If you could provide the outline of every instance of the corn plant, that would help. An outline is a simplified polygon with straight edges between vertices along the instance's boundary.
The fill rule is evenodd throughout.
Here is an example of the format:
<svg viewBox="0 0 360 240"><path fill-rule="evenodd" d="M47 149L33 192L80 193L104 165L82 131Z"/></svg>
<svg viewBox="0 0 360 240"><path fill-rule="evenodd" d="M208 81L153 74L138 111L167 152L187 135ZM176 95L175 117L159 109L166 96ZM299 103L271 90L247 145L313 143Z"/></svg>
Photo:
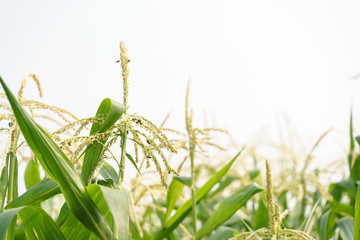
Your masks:
<svg viewBox="0 0 360 240"><path fill-rule="evenodd" d="M166 185L156 154L160 155L169 171L176 173L168 164L159 143L171 151L175 151L171 144L161 130L150 121L142 116L128 114L127 109L128 79L128 61L126 49L122 41L120 45L124 88L124 105L110 99L104 99L99 108L95 117L72 121L52 134L35 122L33 118L24 108L28 102L22 98L23 86L20 90L17 99L1 77L0 81L11 107L1 107L14 115L2 115L2 119L10 119L9 142L5 149L6 161L1 171L0 210L0 239L13 239L22 236L28 239L94 239L129 239L129 202L127 193L120 190L124 177L125 158L130 160L137 168L136 160L126 153L126 144L129 131L136 148L141 148L148 158L152 158L161 177L163 185ZM29 190L19 197L17 195L17 143L21 131L34 156L34 161L30 162L26 170L26 176L31 175L27 182ZM55 222L38 204L58 194L62 194L66 200ZM121 155L119 163L119 173L115 171L113 167L105 162L105 152L112 154L109 149L116 141L120 138ZM60 134L68 131L78 125L76 132L69 138L62 140ZM92 124L89 136L79 136L80 132L87 124ZM98 181L94 174L99 168L103 168L104 181ZM39 162L47 177L40 182L39 169L37 163ZM36 102L36 106L40 106L44 108L55 109L60 113L65 111ZM32 75L38 86L41 94L41 89L37 77ZM139 125L145 130L138 130L133 122ZM73 151L70 144L76 144L77 148ZM30 112L33 116L34 109L30 108ZM144 138L148 144L142 143ZM18 219L22 225L17 225Z"/></svg>
<svg viewBox="0 0 360 240"><path fill-rule="evenodd" d="M360 155L357 149L360 144L360 137L354 137L352 113L351 112L350 117L349 133L350 141L349 153L347 158L348 162L348 167L350 175L349 177L338 182L331 183L329 187L329 192L331 196L322 210L323 212L319 226L320 239L328 239L333 236L336 239L359 239L360 237L359 207L360 201L358 187L359 189L360 171Z"/></svg>

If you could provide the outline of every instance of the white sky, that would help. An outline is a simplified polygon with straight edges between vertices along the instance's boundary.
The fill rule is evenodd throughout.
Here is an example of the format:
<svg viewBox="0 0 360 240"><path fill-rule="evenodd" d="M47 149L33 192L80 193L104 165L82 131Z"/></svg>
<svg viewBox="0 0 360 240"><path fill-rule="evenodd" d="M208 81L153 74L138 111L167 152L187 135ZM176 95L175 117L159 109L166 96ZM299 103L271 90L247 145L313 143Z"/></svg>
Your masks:
<svg viewBox="0 0 360 240"><path fill-rule="evenodd" d="M226 0L158 1L11 1L0 0L0 75L16 92L25 73L34 72L40 77L44 93L44 102L65 108L82 117L92 116L103 98L109 97L122 102L122 87L120 66L114 62L119 58L119 41L123 40L127 46L130 60L130 112L136 112L158 123L172 110L169 125L180 130L184 129L184 99L187 80L192 77L191 102L196 117L202 124L203 111L219 127L228 128L238 142L245 143L251 140L258 130L266 126L276 129L285 113L304 138L310 140L309 146L326 130L331 127L346 139L351 101L354 109L355 124L360 125L360 82L351 77L360 72L360 1L316 0L293 1L289 0L257 1ZM31 99L35 96L35 88L32 84L24 94Z"/></svg>

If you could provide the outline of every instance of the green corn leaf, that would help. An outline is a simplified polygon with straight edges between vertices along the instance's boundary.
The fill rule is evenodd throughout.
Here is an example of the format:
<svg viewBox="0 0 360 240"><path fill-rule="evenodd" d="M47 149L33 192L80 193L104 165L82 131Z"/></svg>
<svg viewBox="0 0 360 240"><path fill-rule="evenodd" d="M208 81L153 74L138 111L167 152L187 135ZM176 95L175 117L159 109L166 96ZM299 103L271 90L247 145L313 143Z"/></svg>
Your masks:
<svg viewBox="0 0 360 240"><path fill-rule="evenodd" d="M27 191L22 195L15 199L4 208L8 209L15 208L28 205L35 205L40 203L60 193L61 193L61 191L56 182L51 179L45 179L34 186Z"/></svg>
<svg viewBox="0 0 360 240"><path fill-rule="evenodd" d="M66 239L61 231L49 215L45 211L38 207L34 206L28 206L6 210L0 214L0 240L6 240L6 235L11 224L16 217L18 217L22 223L26 237L31 240L43 239L64 240Z"/></svg>
<svg viewBox="0 0 360 240"><path fill-rule="evenodd" d="M212 213L210 217L196 234L196 239L200 239L209 233L228 219L234 214L235 214L238 209L245 205L250 198L257 193L262 191L264 189L259 187L255 184L251 184L245 187L244 187L235 193L231 196L221 201L218 206L216 210Z"/></svg>
<svg viewBox="0 0 360 240"><path fill-rule="evenodd" d="M268 227L269 225L268 214L265 199L264 201L264 196L261 196L260 200L259 198L258 208L256 212L255 213L255 229L259 229L264 227Z"/></svg>
<svg viewBox="0 0 360 240"><path fill-rule="evenodd" d="M260 175L260 170L258 169L255 169L251 170L248 172L251 180L253 180Z"/></svg>
<svg viewBox="0 0 360 240"><path fill-rule="evenodd" d="M360 239L360 185L359 183L357 190L356 200L355 205L354 228L354 239Z"/></svg>
<svg viewBox="0 0 360 240"><path fill-rule="evenodd" d="M349 216L354 216L354 207L350 205L339 202L334 201L333 200L332 205L333 203L332 212L336 213L345 214Z"/></svg>
<svg viewBox="0 0 360 240"><path fill-rule="evenodd" d="M56 220L56 224L60 227L62 226L69 216L71 212L68 207L66 203L66 201L61 208L58 216Z"/></svg>
<svg viewBox="0 0 360 240"><path fill-rule="evenodd" d="M329 210L321 217L320 222L320 239L323 240L329 240L334 231L335 222L335 218L336 216L331 212L333 211Z"/></svg>
<svg viewBox="0 0 360 240"><path fill-rule="evenodd" d="M125 240L129 239L129 223L130 219L129 214L130 214L129 209L129 201L127 193L119 190L101 186L96 185L92 185L89 187L95 188L99 188L108 207L113 217L113 220L117 230L117 236L119 240Z"/></svg>
<svg viewBox="0 0 360 240"><path fill-rule="evenodd" d="M18 197L18 164L16 155L12 152L9 152L7 155L9 169L8 182L8 190L7 201L8 203L12 201L16 198Z"/></svg>
<svg viewBox="0 0 360 240"><path fill-rule="evenodd" d="M84 183L71 162L60 148L51 138L29 115L22 107L15 97L4 82L0 76L0 81L4 89L15 116L18 124L28 144L44 169L48 174L59 186L69 207L72 212L87 228L92 230L100 239L115 239L113 234L105 219L90 197L85 188Z"/></svg>
<svg viewBox="0 0 360 240"><path fill-rule="evenodd" d="M234 236L234 234L237 230L233 228L224 226L220 226L214 234L209 237L209 240L230 239L228 238L230 238Z"/></svg>
<svg viewBox="0 0 360 240"><path fill-rule="evenodd" d="M337 227L338 225L339 230L339 234L341 237L341 239L356 239L358 238L354 238L354 223L353 219L352 219L348 217L346 217L339 219L336 222Z"/></svg>
<svg viewBox="0 0 360 240"><path fill-rule="evenodd" d="M356 136L355 139L358 144L359 146L360 144L360 136Z"/></svg>
<svg viewBox="0 0 360 240"><path fill-rule="evenodd" d="M97 111L96 115L106 114L106 118L102 124L94 123L90 131L90 135L97 133L104 133L116 123L124 112L125 110L123 105L113 100L106 98L101 103ZM90 182L90 178L98 164L101 159L103 152L103 145L107 139L102 139L98 141L101 143L95 142L89 145L85 153L81 176L84 181L86 185Z"/></svg>
<svg viewBox="0 0 360 240"><path fill-rule="evenodd" d="M3 168L1 172L0 181L0 214L3 210L3 209L5 201L6 194L8 183L8 172L7 163Z"/></svg>
<svg viewBox="0 0 360 240"><path fill-rule="evenodd" d="M117 186L118 182L118 178L119 178L117 173L113 167L110 164L106 163L105 162L100 170L100 172L101 176L105 179L111 179Z"/></svg>
<svg viewBox="0 0 360 240"><path fill-rule="evenodd" d="M191 211L192 207L192 199L190 198L182 205L180 206L176 212L163 226L153 239L162 239L170 234L183 220ZM201 188L197 190L196 195L196 203L197 203L206 196L206 195L221 179L228 171L238 157L244 149L244 147L230 162L212 176Z"/></svg>
<svg viewBox="0 0 360 240"><path fill-rule="evenodd" d="M181 182L185 185L191 187L192 182L191 177L179 176L174 176L174 178L175 178L179 181Z"/></svg>
<svg viewBox="0 0 360 240"><path fill-rule="evenodd" d="M128 158L135 168L139 174L141 174L140 170L138 168L136 163L132 157L131 155L126 153L126 157Z"/></svg>
<svg viewBox="0 0 360 240"><path fill-rule="evenodd" d="M24 177L25 185L27 190L31 188L41 181L40 176L39 165L37 161L31 160L30 160L27 165L26 169L25 170Z"/></svg>
<svg viewBox="0 0 360 240"><path fill-rule="evenodd" d="M347 192L352 199L355 199L356 193L356 186L354 181L350 179L345 179L338 182L331 184L330 188L333 192L335 189L336 188L340 189L336 191L343 193L341 192L343 191Z"/></svg>
<svg viewBox="0 0 360 240"><path fill-rule="evenodd" d="M310 234L311 230L310 226L312 225L309 225L313 222L313 218L316 210L321 200L321 197L315 204L312 209L310 213L301 226L299 230L302 231L303 231Z"/></svg>
<svg viewBox="0 0 360 240"><path fill-rule="evenodd" d="M172 181L169 187L169 190L167 196L167 209L165 217L164 223L166 223L171 213L175 206L175 204L180 195L181 195L184 185L178 178L174 177L173 177Z"/></svg>
<svg viewBox="0 0 360 240"><path fill-rule="evenodd" d="M353 132L353 122L352 109L351 107L350 116L349 129L350 145L350 150L351 152L354 151L355 147Z"/></svg>
<svg viewBox="0 0 360 240"><path fill-rule="evenodd" d="M97 185L92 184L92 185L87 186L87 190L95 203L110 224L116 226L116 232L119 240L128 239L129 227L129 205L128 198L127 194L121 191ZM94 238L93 234L82 225L78 220L72 213L68 211L68 214L59 214L67 217L62 217L62 220L56 222L61 225L61 229L66 236L72 236L72 239L89 239L89 237ZM62 211L66 212L66 207L63 207Z"/></svg>
<svg viewBox="0 0 360 240"><path fill-rule="evenodd" d="M26 237L24 229L16 229L15 232L15 239L18 240L27 240Z"/></svg>
<svg viewBox="0 0 360 240"><path fill-rule="evenodd" d="M210 198L214 197L215 195L219 193L232 183L234 180L238 179L237 177L233 176L226 176L224 180L220 182L219 186L214 190L209 193L208 196Z"/></svg>

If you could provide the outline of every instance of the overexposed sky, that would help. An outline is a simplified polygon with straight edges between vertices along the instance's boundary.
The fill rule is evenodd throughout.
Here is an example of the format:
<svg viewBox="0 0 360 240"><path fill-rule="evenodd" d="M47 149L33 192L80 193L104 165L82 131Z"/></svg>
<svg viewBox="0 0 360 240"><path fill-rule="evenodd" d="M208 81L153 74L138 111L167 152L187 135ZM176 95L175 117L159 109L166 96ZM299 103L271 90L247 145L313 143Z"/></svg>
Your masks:
<svg viewBox="0 0 360 240"><path fill-rule="evenodd" d="M192 80L190 100L195 112L195 117L201 124L204 112L216 127L228 128L238 142L247 143L264 125L275 129L285 114L305 138L313 140L310 145L326 130L331 127L346 137L351 101L354 109L355 124L360 125L360 80L351 79L360 72L360 1L316 0L292 1L288 0L256 1L227 0L157 1L9 1L1 0L0 5L0 74L15 92L19 88L22 78L28 72L34 72L39 76L44 92L44 102L65 108L81 117L87 117L94 114L103 98L109 97L122 102L122 86L120 65L115 63L119 56L119 43L122 39L127 47L130 61L130 112L136 112L158 123L171 111L170 126L180 130L184 129L184 100L187 80L190 76ZM32 83L25 93L26 97L35 98L35 88Z"/></svg>

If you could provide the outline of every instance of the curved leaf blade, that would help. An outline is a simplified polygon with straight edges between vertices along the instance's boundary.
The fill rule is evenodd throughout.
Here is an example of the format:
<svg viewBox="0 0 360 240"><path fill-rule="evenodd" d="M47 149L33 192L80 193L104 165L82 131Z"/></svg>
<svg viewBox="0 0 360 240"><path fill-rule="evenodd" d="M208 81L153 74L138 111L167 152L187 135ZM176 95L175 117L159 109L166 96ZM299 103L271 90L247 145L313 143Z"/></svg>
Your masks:
<svg viewBox="0 0 360 240"><path fill-rule="evenodd" d="M110 225L115 225L117 234L119 240L128 239L129 229L129 207L128 198L127 194L121 191L93 184L86 187L89 194L95 203L107 220ZM69 213L65 220L61 220L61 229L66 236L70 236L74 239L89 239L90 236L94 237L91 232L84 227L73 214L69 212Z"/></svg>
<svg viewBox="0 0 360 240"><path fill-rule="evenodd" d="M6 206L5 209L8 209L15 208L28 205L32 205L40 203L60 193L61 193L61 191L56 182L51 179L45 179L31 188L22 195L15 199Z"/></svg>
<svg viewBox="0 0 360 240"><path fill-rule="evenodd" d="M92 230L100 239L115 239L113 234L105 219L90 197L85 188L84 183L71 162L60 148L51 138L29 115L22 107L18 101L4 82L0 76L0 82L4 89L18 124L28 144L44 169L55 182L57 182L70 209L74 214L87 228Z"/></svg>
<svg viewBox="0 0 360 240"><path fill-rule="evenodd" d="M97 185L90 185L90 187L97 188L101 190L103 197L113 217L114 222L116 226L117 232L117 236L119 240L127 240L129 237L129 224L130 218L129 205L129 201L127 193L119 190L106 187Z"/></svg>
<svg viewBox="0 0 360 240"><path fill-rule="evenodd" d="M34 206L25 206L27 207L13 208L15 209L6 210L0 214L0 223L1 221L0 230L0 240L5 240L8 229L12 222L16 216L21 220L27 239L47 239L62 240L66 240L66 239L61 231L49 215L45 211L38 207Z"/></svg>
<svg viewBox="0 0 360 240"><path fill-rule="evenodd" d="M356 239L358 238L354 238L354 222L352 218L348 217L343 217L345 218L338 219L336 222L336 223L338 226L339 230L339 234L341 237L341 239Z"/></svg>
<svg viewBox="0 0 360 240"><path fill-rule="evenodd" d="M105 180L110 179L111 179L113 183L118 184L118 180L119 178L117 173L113 167L108 163L104 163L101 169L100 168L100 173L101 175Z"/></svg>
<svg viewBox="0 0 360 240"><path fill-rule="evenodd" d="M264 189L259 187L255 184L251 184L245 187L244 187L235 193L231 196L225 199L220 202L218 207L212 214L202 227L196 234L196 238L199 239L203 237L209 233L228 219L240 208L245 205L250 198L254 195L262 191Z"/></svg>
<svg viewBox="0 0 360 240"><path fill-rule="evenodd" d="M90 135L97 133L104 133L116 123L123 113L124 113L125 109L123 105L113 100L106 98L101 103L97 111L96 115L106 114L106 118L102 124L94 123L90 131ZM90 182L90 178L92 174L97 166L101 158L103 151L103 144L106 142L107 138L100 140L100 144L96 142L88 146L85 153L81 176L84 181L86 185Z"/></svg>
<svg viewBox="0 0 360 240"><path fill-rule="evenodd" d="M164 222L165 224L171 213L174 208L175 204L177 200L181 194L184 186L184 183L178 180L180 179L177 179L179 178L173 177L172 181L169 187L169 190L167 196L167 209Z"/></svg>

